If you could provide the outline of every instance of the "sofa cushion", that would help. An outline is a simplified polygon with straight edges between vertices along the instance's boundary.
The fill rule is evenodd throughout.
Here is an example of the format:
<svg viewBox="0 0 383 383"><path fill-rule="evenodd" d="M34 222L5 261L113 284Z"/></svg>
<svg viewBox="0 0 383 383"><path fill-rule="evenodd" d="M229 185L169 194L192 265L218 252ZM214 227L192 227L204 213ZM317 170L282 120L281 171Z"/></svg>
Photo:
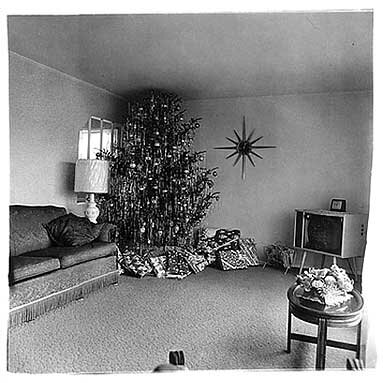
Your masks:
<svg viewBox="0 0 383 383"><path fill-rule="evenodd" d="M20 256L15 257L11 257L10 262L10 275L9 275L11 284L19 282L23 280L38 276L58 269L60 268L60 263L58 259L47 257L38 257Z"/></svg>
<svg viewBox="0 0 383 383"><path fill-rule="evenodd" d="M13 256L21 254L30 251L46 248L52 245L52 242L49 237L47 232L43 226L43 224L48 222L57 217L66 214L65 208L52 206L34 206L12 205L10 208L10 255Z"/></svg>
<svg viewBox="0 0 383 383"><path fill-rule="evenodd" d="M36 257L55 258L59 260L60 266L62 268L66 268L83 262L116 254L117 248L116 243L94 242L81 246L74 247L72 246L68 247L54 246L49 248L22 254L29 257Z"/></svg>
<svg viewBox="0 0 383 383"><path fill-rule="evenodd" d="M99 236L102 226L91 222L86 217L80 217L70 213L55 219L44 225L49 235L56 245L61 246L81 246L89 243L95 240Z"/></svg>
<svg viewBox="0 0 383 383"><path fill-rule="evenodd" d="M60 264L62 268L69 267L83 262L112 255L115 255L117 251L117 247L115 243L93 242L93 243L85 245L79 248L77 253L69 251L60 258Z"/></svg>

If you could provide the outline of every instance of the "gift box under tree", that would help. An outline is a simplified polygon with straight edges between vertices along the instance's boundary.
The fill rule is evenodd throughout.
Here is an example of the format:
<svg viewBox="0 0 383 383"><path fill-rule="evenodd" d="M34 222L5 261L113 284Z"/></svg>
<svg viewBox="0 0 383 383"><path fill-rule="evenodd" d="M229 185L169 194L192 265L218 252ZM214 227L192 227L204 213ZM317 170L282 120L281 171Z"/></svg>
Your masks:
<svg viewBox="0 0 383 383"><path fill-rule="evenodd" d="M240 238L239 241L239 248L249 267L250 266L257 266L261 264L261 262L257 254L256 240L253 238Z"/></svg>
<svg viewBox="0 0 383 383"><path fill-rule="evenodd" d="M219 250L217 253L217 263L219 268L226 271L226 270L230 270L245 269L249 266L245 258L240 250Z"/></svg>

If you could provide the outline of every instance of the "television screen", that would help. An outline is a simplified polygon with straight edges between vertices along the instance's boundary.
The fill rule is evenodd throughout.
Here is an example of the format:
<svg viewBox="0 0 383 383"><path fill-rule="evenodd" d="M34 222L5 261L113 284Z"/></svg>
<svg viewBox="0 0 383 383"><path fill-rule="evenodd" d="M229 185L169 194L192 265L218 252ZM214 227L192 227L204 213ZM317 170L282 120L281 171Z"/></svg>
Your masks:
<svg viewBox="0 0 383 383"><path fill-rule="evenodd" d="M339 255L341 254L342 238L343 225L342 220L340 217L312 214L308 214L306 217L306 240L304 246L309 249L321 251Z"/></svg>

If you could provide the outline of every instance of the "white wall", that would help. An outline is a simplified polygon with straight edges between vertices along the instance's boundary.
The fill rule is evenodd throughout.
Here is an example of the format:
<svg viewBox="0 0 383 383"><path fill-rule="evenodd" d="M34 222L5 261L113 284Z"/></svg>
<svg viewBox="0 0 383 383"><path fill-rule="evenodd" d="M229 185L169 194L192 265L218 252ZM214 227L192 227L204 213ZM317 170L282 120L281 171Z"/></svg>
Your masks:
<svg viewBox="0 0 383 383"><path fill-rule="evenodd" d="M347 199L348 210L367 213L369 209L369 197L372 144L372 92L355 92L330 94L311 94L189 101L184 104L190 116L203 117L202 126L195 139L196 149L208 149L207 166L220 166L216 187L221 193L221 199L207 219L207 225L215 227L239 227L244 236L254 236L261 246L279 240L291 245L293 230L293 213L295 208L327 208L330 199L335 196ZM73 170L77 155L78 130L85 126L91 114L115 121L124 121L126 102L112 94L11 52L10 63L10 202L24 204L50 204L64 205L70 210L79 212L83 209L76 206L73 190ZM246 118L248 132L255 128L255 137L264 136L260 144L278 146L263 152L264 160L256 159L256 169L248 163L246 181L241 181L240 166L232 167L233 159L224 159L229 152L215 150L211 148L228 144L225 136L234 137L233 129L241 131L243 114Z"/></svg>
<svg viewBox="0 0 383 383"><path fill-rule="evenodd" d="M74 175L74 164L77 158L79 129L87 125L87 121L91 115L103 117L116 122L124 121L123 115L126 110L126 102L108 92L11 52L9 57L10 63L10 184L10 204L52 204L64 206L72 211L81 212L84 207L76 205L73 191Z"/></svg>
<svg viewBox="0 0 383 383"><path fill-rule="evenodd" d="M189 116L202 117L201 127L196 136L196 149L208 149L207 162L208 167L219 166L219 174L215 189L221 192L221 199L207 218L206 223L213 227L236 227L241 229L242 235L255 237L261 245L279 241L292 245L294 208L327 208L332 197L346 198L348 211L368 213L372 148L372 92L354 92L353 93L311 94L189 101L185 103ZM263 160L255 158L256 168L247 163L246 180L242 182L240 164L233 168L234 159L224 159L231 151L216 150L212 147L231 145L224 137L234 138L233 128L241 135L243 114L246 116L247 133L255 127L254 137L264 136L259 145L276 145L278 148L262 150Z"/></svg>

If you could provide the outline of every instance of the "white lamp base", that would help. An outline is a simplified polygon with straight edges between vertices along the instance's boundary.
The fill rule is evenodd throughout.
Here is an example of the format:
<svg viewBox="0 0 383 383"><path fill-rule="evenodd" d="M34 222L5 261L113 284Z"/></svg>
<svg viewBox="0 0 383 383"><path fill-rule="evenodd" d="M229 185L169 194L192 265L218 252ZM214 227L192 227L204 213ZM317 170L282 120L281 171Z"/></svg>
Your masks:
<svg viewBox="0 0 383 383"><path fill-rule="evenodd" d="M92 193L90 194L89 195L89 200L87 204L87 208L84 212L85 218L86 216L89 220L90 221L94 223L97 223L97 219L98 217L100 212L95 202L93 193Z"/></svg>

